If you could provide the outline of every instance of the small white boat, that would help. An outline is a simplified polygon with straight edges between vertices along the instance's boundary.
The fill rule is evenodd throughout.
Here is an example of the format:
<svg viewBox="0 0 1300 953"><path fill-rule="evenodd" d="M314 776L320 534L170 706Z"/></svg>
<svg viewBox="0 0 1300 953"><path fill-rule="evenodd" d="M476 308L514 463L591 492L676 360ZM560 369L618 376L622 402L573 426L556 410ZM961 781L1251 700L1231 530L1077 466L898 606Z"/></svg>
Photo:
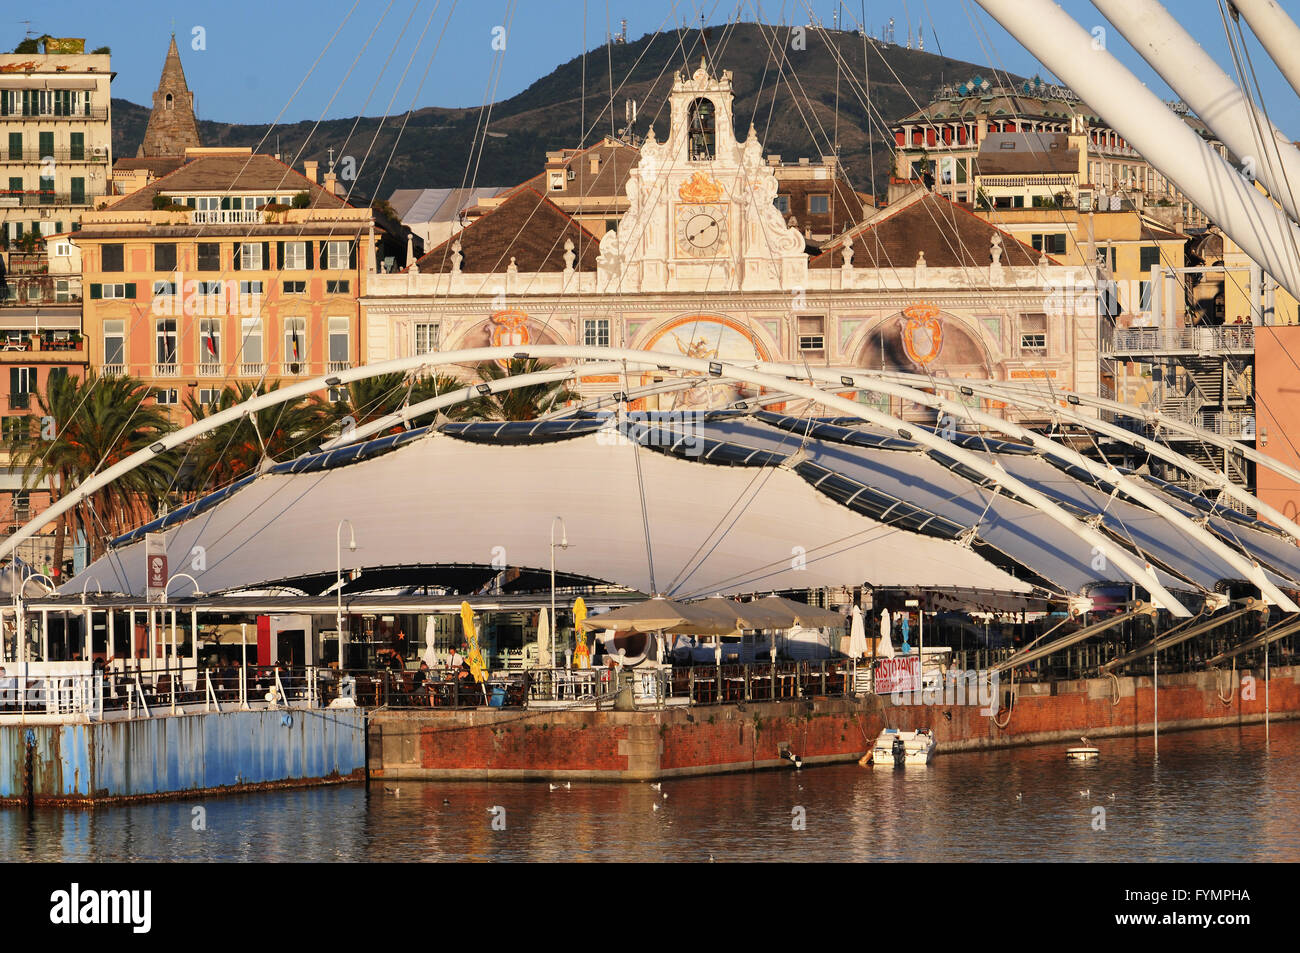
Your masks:
<svg viewBox="0 0 1300 953"><path fill-rule="evenodd" d="M912 731L903 731L888 727L878 736L872 754L871 762L874 766L893 767L926 767L933 757L937 744L932 731L928 728L923 728Z"/></svg>
<svg viewBox="0 0 1300 953"><path fill-rule="evenodd" d="M1067 749L1066 756L1068 760L1079 761L1084 761L1097 760L1099 757L1099 749L1092 747L1072 747Z"/></svg>

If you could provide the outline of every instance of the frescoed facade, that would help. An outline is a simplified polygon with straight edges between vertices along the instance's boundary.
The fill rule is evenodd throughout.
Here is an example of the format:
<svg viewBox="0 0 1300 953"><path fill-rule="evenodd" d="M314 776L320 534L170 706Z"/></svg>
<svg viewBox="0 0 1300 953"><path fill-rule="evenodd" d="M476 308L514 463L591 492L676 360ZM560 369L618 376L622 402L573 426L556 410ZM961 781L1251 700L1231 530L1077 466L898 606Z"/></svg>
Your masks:
<svg viewBox="0 0 1300 953"><path fill-rule="evenodd" d="M1068 266L940 196L920 189L818 244L789 223L779 204L778 166L766 160L754 129L739 138L734 131L731 73L715 77L702 66L692 76L678 75L669 98L670 126L662 141L651 126L625 179L626 207L617 225L598 236L543 192L526 185L498 197L497 204L444 244L432 249L408 273L371 275L361 302L366 330L362 358L371 363L428 352L503 343L559 343L642 348L720 360L766 360L825 367L880 367L988 379L1050 379L1055 387L1097 393L1097 315L1060 308L1052 290L1083 283L1085 270ZM722 384L648 397L642 407L722 406L750 395ZM654 381L657 375L640 373L626 383L620 374L580 377L577 389L586 394L612 393Z"/></svg>

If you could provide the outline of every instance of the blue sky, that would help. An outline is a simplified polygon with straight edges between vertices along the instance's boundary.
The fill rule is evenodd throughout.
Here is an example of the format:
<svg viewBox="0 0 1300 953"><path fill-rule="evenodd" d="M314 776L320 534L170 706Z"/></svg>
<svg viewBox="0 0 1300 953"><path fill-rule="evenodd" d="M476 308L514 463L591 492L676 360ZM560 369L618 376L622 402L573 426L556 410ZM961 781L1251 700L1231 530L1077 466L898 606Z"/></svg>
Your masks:
<svg viewBox="0 0 1300 953"><path fill-rule="evenodd" d="M685 23L723 24L740 10L745 21L805 23L809 5L828 26L837 7L846 11L842 21L852 27L865 14L868 28L878 34L889 17L895 18L895 40L906 42L908 21L925 29L925 49L1027 75L1047 72L971 0L892 0L885 2L818 0L714 0L675 2L664 0L378 0L224 0L220 3L150 0L113 4L83 0L44 0L16 11L9 3L0 15L0 47L11 50L29 27L36 34L85 36L90 48L108 44L113 50L114 95L147 105L158 78L170 31L174 29L201 118L232 122L287 122L404 111L409 105L471 106L517 93L561 63L595 47L626 17L631 38ZM1254 39L1249 45L1270 115L1292 138L1300 138L1300 102ZM1232 76L1232 66L1216 0L1166 0L1188 28ZM1164 98L1173 96L1116 32L1108 29L1108 48ZM1088 30L1106 21L1089 2L1067 0L1062 5ZM508 25L505 54L494 74L493 28Z"/></svg>

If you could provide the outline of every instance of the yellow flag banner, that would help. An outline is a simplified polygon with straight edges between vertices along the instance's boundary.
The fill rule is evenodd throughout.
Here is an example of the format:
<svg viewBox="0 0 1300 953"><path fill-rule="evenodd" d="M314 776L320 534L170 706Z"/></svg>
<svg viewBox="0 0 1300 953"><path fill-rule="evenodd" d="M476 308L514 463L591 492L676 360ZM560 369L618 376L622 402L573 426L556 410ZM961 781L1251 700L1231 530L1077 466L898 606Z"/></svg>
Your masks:
<svg viewBox="0 0 1300 953"><path fill-rule="evenodd" d="M574 655L574 664L577 669L590 669L590 653L587 643L586 634L582 624L588 614L583 598L579 597L574 601L573 614L576 637L576 645Z"/></svg>
<svg viewBox="0 0 1300 953"><path fill-rule="evenodd" d="M471 673L475 681L481 683L485 681L486 674L484 661L478 642L478 636L474 621L473 611L468 602L461 602L461 617L466 641L468 647L466 659L470 666Z"/></svg>

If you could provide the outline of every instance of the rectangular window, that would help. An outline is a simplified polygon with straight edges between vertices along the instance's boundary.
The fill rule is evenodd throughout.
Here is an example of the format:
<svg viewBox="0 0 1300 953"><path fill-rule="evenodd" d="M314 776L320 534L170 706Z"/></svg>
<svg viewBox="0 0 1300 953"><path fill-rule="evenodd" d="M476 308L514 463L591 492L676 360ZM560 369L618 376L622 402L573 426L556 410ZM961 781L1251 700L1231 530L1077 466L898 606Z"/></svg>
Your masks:
<svg viewBox="0 0 1300 953"><path fill-rule="evenodd" d="M134 292L136 286L132 283L111 283L113 284L102 284L100 297L104 299L127 299L135 297ZM96 297L92 290L92 298ZM92 285L92 289L96 286Z"/></svg>
<svg viewBox="0 0 1300 953"><path fill-rule="evenodd" d="M176 319L158 319L156 323L156 348L155 363L159 365L175 365L177 361Z"/></svg>
<svg viewBox="0 0 1300 953"><path fill-rule="evenodd" d="M325 269L332 270L348 269L349 265L349 249L350 243L345 241L330 241L325 244L325 260L321 263Z"/></svg>
<svg viewBox="0 0 1300 953"><path fill-rule="evenodd" d="M12 161L21 161L23 158L23 138L21 132L10 132L8 139L8 158Z"/></svg>
<svg viewBox="0 0 1300 953"><path fill-rule="evenodd" d="M241 324L241 361L246 364L259 364L264 361L263 350L261 320L257 318L243 318Z"/></svg>
<svg viewBox="0 0 1300 953"><path fill-rule="evenodd" d="M439 324L419 322L414 325L414 354L419 355L433 352L437 350L439 342Z"/></svg>
<svg viewBox="0 0 1300 953"><path fill-rule="evenodd" d="M37 383L37 367L10 367L10 393L27 395L35 391Z"/></svg>
<svg viewBox="0 0 1300 953"><path fill-rule="evenodd" d="M220 389L216 388L199 388L197 402L202 406L209 407L213 407L218 404L220 397Z"/></svg>
<svg viewBox="0 0 1300 953"><path fill-rule="evenodd" d="M197 243L197 271L221 271L220 243Z"/></svg>
<svg viewBox="0 0 1300 953"><path fill-rule="evenodd" d="M283 247L283 268L287 270L303 270L308 268L307 259L307 242L284 242Z"/></svg>
<svg viewBox="0 0 1300 953"><path fill-rule="evenodd" d="M774 205L781 214L788 217L790 213L790 195L777 195L774 200Z"/></svg>
<svg viewBox="0 0 1300 953"><path fill-rule="evenodd" d="M282 283L282 289L284 294L305 294L306 288L306 281L286 281Z"/></svg>
<svg viewBox="0 0 1300 953"><path fill-rule="evenodd" d="M1047 316L1044 312L1020 315L1020 351L1022 355L1046 356L1047 350Z"/></svg>
<svg viewBox="0 0 1300 953"><path fill-rule="evenodd" d="M798 320L799 351L823 351L825 347L825 327L824 316L800 316Z"/></svg>
<svg viewBox="0 0 1300 953"><path fill-rule="evenodd" d="M350 360L349 333L349 319L345 316L335 316L328 319L329 338L328 342L329 352L328 359L331 364L347 364Z"/></svg>
<svg viewBox="0 0 1300 953"><path fill-rule="evenodd" d="M286 372L293 374L299 373L306 358L305 318L297 317L290 317L285 319L284 330L285 337L284 350L284 363Z"/></svg>
<svg viewBox="0 0 1300 953"><path fill-rule="evenodd" d="M329 294L350 294L350 281L344 280L327 280L326 285L326 292Z"/></svg>
<svg viewBox="0 0 1300 953"><path fill-rule="evenodd" d="M264 266L262 251L263 247L261 243L241 243L236 250L240 270L262 270Z"/></svg>
<svg viewBox="0 0 1300 953"><path fill-rule="evenodd" d="M155 390L154 393L157 405L176 405L179 403L178 394L178 390L174 388L164 388Z"/></svg>
<svg viewBox="0 0 1300 953"><path fill-rule="evenodd" d="M263 294L263 281L241 281L239 284L239 292L241 296L246 296L259 295Z"/></svg>
<svg viewBox="0 0 1300 953"><path fill-rule="evenodd" d="M19 193L24 191L24 179L20 176L10 176L8 179L8 191L14 193Z"/></svg>
<svg viewBox="0 0 1300 953"><path fill-rule="evenodd" d="M583 323L583 342L584 346L601 347L610 347L610 319L585 319Z"/></svg>
<svg viewBox="0 0 1300 953"><path fill-rule="evenodd" d="M124 272L124 246L120 244L104 244L102 248L102 259L101 270L105 272Z"/></svg>
<svg viewBox="0 0 1300 953"><path fill-rule="evenodd" d="M69 202L73 205L81 205L86 204L85 180L84 177L69 177Z"/></svg>
<svg viewBox="0 0 1300 953"><path fill-rule="evenodd" d="M176 283L173 281L155 281L153 284L153 294L155 297L160 296L174 296L176 293Z"/></svg>
<svg viewBox="0 0 1300 953"><path fill-rule="evenodd" d="M808 196L808 210L809 214L827 214L829 211L829 195L825 194L813 194Z"/></svg>
<svg viewBox="0 0 1300 953"><path fill-rule="evenodd" d="M109 365L115 365L120 366L124 364L124 335L125 321L104 321L104 364Z"/></svg>
<svg viewBox="0 0 1300 953"><path fill-rule="evenodd" d="M175 270L177 265L177 247L175 243L158 243L153 246L154 256L154 270L161 272L171 272Z"/></svg>
<svg viewBox="0 0 1300 953"><path fill-rule="evenodd" d="M1161 258L1159 246L1145 246L1140 248L1140 270L1143 275L1149 274L1151 268L1161 264Z"/></svg>
<svg viewBox="0 0 1300 953"><path fill-rule="evenodd" d="M1152 282L1148 280L1139 281L1140 311L1147 312L1151 311L1152 301Z"/></svg>
<svg viewBox="0 0 1300 953"><path fill-rule="evenodd" d="M0 425L2 425L2 434L4 442L17 442L26 440L30 438L32 417L27 415L14 415L0 418ZM27 493L15 493L14 507L15 511L15 519L19 519L18 513L19 507L18 496L22 496L26 499ZM22 519L26 520L29 516L23 515Z"/></svg>
<svg viewBox="0 0 1300 953"><path fill-rule="evenodd" d="M220 364L222 324L219 319L206 318L199 321L199 346L200 364L209 368Z"/></svg>
<svg viewBox="0 0 1300 953"><path fill-rule="evenodd" d="M64 241L54 242L53 252L54 257L71 257L71 243Z"/></svg>
<svg viewBox="0 0 1300 953"><path fill-rule="evenodd" d="M81 132L71 132L69 139L69 158L74 161L84 161L85 155L85 134Z"/></svg>

